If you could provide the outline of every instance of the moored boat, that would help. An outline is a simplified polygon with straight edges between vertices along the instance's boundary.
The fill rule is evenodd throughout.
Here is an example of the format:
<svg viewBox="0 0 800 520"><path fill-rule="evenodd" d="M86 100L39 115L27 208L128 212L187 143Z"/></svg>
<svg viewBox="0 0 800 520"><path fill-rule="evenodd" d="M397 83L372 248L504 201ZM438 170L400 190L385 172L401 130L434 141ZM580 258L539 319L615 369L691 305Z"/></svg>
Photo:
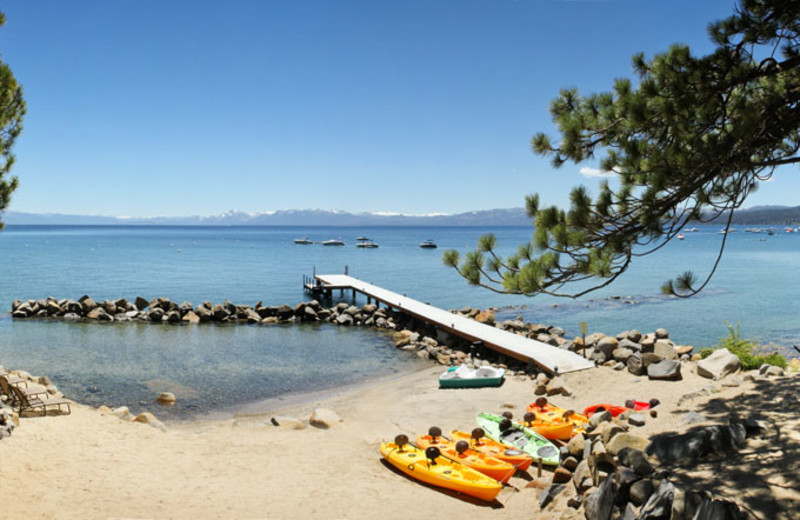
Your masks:
<svg viewBox="0 0 800 520"><path fill-rule="evenodd" d="M508 418L489 413L477 413L476 420L489 438L517 448L537 459L542 459L542 464L553 466L558 466L560 462L559 449L551 442L539 434L521 425L513 423Z"/></svg>
<svg viewBox="0 0 800 520"><path fill-rule="evenodd" d="M444 373L439 376L439 384L440 388L469 388L499 386L504 382L505 369L489 366L485 366L477 368L471 368L466 365L459 365L461 366L448 368Z"/></svg>
<svg viewBox="0 0 800 520"><path fill-rule="evenodd" d="M544 420L538 417L532 412L527 412L524 416L518 423L538 433L549 440L553 440L568 441L572 436L574 428L574 424L570 421L562 418L553 420ZM512 420L511 412L504 412L503 415Z"/></svg>
<svg viewBox="0 0 800 520"><path fill-rule="evenodd" d="M472 449L482 452L509 463L515 466L518 470L523 471L527 470L534 459L528 454L516 448L491 439L485 436L485 431L481 428L474 428L471 433L455 430L450 431L451 439L455 441L464 440L469 442Z"/></svg>
<svg viewBox="0 0 800 520"><path fill-rule="evenodd" d="M587 417L569 410L564 409L549 403L545 397L540 397L535 402L528 405L526 411L534 413L539 419L552 421L565 419L574 424L573 434L582 433L588 421Z"/></svg>
<svg viewBox="0 0 800 520"><path fill-rule="evenodd" d="M377 248L380 246L379 245L371 240L367 239L366 240L362 240L358 239L360 240L356 245L356 247L361 248Z"/></svg>
<svg viewBox="0 0 800 520"><path fill-rule="evenodd" d="M312 239L311 241L308 236L303 237L305 238L298 238L294 239L294 243L296 244L303 245L308 245L313 244L313 243Z"/></svg>
<svg viewBox="0 0 800 520"><path fill-rule="evenodd" d="M409 443L406 435L398 435L393 442L387 442L380 445L380 452L384 459L406 475L426 483L463 493L480 499L489 502L493 501L502 489L502 484L495 480L458 462L442 457L439 448L432 446L425 451Z"/></svg>
<svg viewBox="0 0 800 520"><path fill-rule="evenodd" d="M340 238L338 239L332 239L321 242L322 246L344 246L345 242Z"/></svg>
<svg viewBox="0 0 800 520"><path fill-rule="evenodd" d="M421 450L433 446L437 447L445 457L468 466L502 483L507 483L510 478L516 471L516 467L512 464L496 458L488 454L471 449L469 442L464 440L455 441L442 436L441 428L431 427L427 435L421 435L417 437L416 444Z"/></svg>
<svg viewBox="0 0 800 520"><path fill-rule="evenodd" d="M436 243L431 239L429 239L419 244L420 249L421 248L428 249L436 248L438 247Z"/></svg>

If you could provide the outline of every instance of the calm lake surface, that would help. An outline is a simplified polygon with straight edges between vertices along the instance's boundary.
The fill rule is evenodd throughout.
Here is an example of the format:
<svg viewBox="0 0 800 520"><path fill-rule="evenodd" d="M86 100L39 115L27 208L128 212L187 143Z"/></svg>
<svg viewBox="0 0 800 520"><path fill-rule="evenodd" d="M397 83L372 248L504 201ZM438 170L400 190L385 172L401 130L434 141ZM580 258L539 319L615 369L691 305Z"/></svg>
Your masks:
<svg viewBox="0 0 800 520"><path fill-rule="evenodd" d="M177 419L248 402L300 392L322 390L419 367L420 361L394 348L388 333L320 324L269 327L238 325L183 326L12 321L7 314L13 299L76 298L88 293L94 300L165 296L177 302L230 301L243 304L292 305L309 298L302 292L302 275L343 272L346 265L353 276L444 308L499 307L501 316L561 326L574 336L581 321L588 321L590 330L612 334L634 328L646 332L665 326L676 343L709 346L727 333L726 323L740 324L742 334L793 352L791 345L800 343L800 307L796 274L800 265L800 233L731 233L722 263L714 279L700 296L686 300L662 297L660 284L689 268L702 276L712 266L721 240L716 227L706 227L636 262L615 284L578 300L500 295L470 286L440 261L444 249L472 250L481 234L494 231L503 254L510 254L531 236L532 228L304 227L134 227L10 226L0 234L0 310L0 364L50 376L66 396L91 405L129 406L133 411L151 409L161 417ZM174 390L180 399L174 408L157 408L153 400L161 390ZM342 237L347 246L295 245L293 239L306 236L318 241ZM355 248L357 236L368 236L381 246L377 249ZM438 243L439 249L420 249L418 243L430 238Z"/></svg>

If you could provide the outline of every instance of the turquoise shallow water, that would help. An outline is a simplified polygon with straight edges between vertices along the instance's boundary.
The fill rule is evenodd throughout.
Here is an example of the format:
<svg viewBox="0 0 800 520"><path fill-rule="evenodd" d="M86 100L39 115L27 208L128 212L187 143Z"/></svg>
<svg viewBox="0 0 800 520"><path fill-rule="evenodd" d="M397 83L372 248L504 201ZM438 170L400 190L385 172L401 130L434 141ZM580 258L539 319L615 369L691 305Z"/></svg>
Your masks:
<svg viewBox="0 0 800 520"><path fill-rule="evenodd" d="M760 235L740 232L731 234L726 255L715 279L701 296L684 301L660 296L661 282L689 268L701 273L712 265L720 237L714 228L703 229L634 264L630 271L611 286L579 300L499 295L469 286L440 262L444 248L472 249L479 235L491 231L483 228L398 228L16 227L0 232L0 308L7 311L13 298L77 298L87 293L97 300L165 296L175 301L220 302L227 298L236 303L294 304L307 298L300 287L304 273L342 273L346 265L352 275L444 308L501 306L503 317L521 315L528 321L556 324L575 335L580 321L587 321L591 330L613 333L633 328L647 332L663 325L677 342L707 347L727 332L725 321L741 324L742 334L786 347L800 343L800 305L795 277L800 262L800 234ZM69 397L91 404L127 405L134 409L150 408L159 388L174 387L181 398L176 407L158 414L177 418L288 393L331 388L418 366L420 362L393 348L387 333L322 325L277 326L171 326L136 324L79 324L14 320L0 317L0 364L50 376ZM509 253L530 236L531 228L501 228L494 230L503 251ZM296 246L293 239L307 235L315 240L343 237L346 247ZM370 236L382 246L377 249L356 249L355 236ZM421 250L416 244L431 237L440 245L438 250ZM611 296L630 296L637 304L625 304Z"/></svg>

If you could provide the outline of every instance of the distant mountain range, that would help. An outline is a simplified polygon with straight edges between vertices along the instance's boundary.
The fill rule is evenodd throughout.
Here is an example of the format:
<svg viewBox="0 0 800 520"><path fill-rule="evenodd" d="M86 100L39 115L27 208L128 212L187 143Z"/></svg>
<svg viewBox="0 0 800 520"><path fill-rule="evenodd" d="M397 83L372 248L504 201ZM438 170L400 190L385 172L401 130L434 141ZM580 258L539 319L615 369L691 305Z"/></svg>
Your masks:
<svg viewBox="0 0 800 520"><path fill-rule="evenodd" d="M522 208L475 211L451 215L445 214L413 215L378 213L354 213L313 209L305 210L282 210L266 212L244 212L233 210L220 215L207 216L134 218L128 217L52 214L39 214L8 211L3 214L2 219L7 225L173 225L196 226L494 226L531 226L531 221Z"/></svg>
<svg viewBox="0 0 800 520"><path fill-rule="evenodd" d="M438 213L423 215L413 215L382 213L351 213L343 211L310 209L304 210L281 210L265 212L244 212L233 210L220 215L177 217L126 217L54 214L40 214L8 211L3 214L2 219L7 225L172 225L195 226L481 226L492 227L515 226L530 226L532 222L523 208L510 208L475 211L450 215ZM800 225L800 207L776 206L758 206L738 211L733 216L733 224L772 225Z"/></svg>

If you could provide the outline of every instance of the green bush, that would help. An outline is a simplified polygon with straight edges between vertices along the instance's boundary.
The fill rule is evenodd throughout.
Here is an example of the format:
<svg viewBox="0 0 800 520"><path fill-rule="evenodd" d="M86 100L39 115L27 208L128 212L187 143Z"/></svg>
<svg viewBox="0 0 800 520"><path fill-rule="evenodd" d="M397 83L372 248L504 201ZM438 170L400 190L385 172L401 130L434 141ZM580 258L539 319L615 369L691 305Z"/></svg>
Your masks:
<svg viewBox="0 0 800 520"><path fill-rule="evenodd" d="M712 348L701 349L700 354L702 358L708 357L714 350L726 348L740 359L741 366L742 370L751 370L759 368L762 364L767 364L787 368L787 362L784 356L774 352L767 353L764 348L758 344L755 340L743 339L740 333L740 325L738 323L735 327L727 323L729 331L728 336L720 339L719 343Z"/></svg>

